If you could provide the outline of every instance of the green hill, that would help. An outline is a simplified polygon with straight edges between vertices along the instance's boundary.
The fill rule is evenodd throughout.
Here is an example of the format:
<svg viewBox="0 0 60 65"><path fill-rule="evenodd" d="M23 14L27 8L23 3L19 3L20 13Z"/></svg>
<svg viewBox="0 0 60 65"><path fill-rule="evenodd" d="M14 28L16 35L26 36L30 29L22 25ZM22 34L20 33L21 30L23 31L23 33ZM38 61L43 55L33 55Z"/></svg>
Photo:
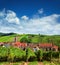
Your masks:
<svg viewBox="0 0 60 65"><path fill-rule="evenodd" d="M13 41L16 35L17 36L19 35L15 33L14 33L0 33L0 42L13 42Z"/></svg>
<svg viewBox="0 0 60 65"><path fill-rule="evenodd" d="M19 36L18 41L30 43L35 43L33 44L38 43L52 43L57 45L60 46L60 35L50 35L52 36L47 35L43 35L37 34L39 35L33 34L17 34L13 33L15 34L9 33L11 34L5 34L7 35L3 34L5 35L0 35L0 42L13 42L15 37L15 36Z"/></svg>

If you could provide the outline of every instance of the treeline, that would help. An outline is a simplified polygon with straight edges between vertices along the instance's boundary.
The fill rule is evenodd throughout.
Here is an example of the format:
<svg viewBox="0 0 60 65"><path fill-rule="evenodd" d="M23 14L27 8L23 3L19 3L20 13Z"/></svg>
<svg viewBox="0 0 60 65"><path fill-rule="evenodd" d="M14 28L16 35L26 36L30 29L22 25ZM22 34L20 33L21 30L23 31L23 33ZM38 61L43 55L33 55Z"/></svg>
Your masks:
<svg viewBox="0 0 60 65"><path fill-rule="evenodd" d="M25 35L21 35L20 38L20 42L32 43L36 44L34 43L52 43L60 47L60 35L50 35L52 36L47 35L43 35L37 34L39 35L29 34L23 34Z"/></svg>
<svg viewBox="0 0 60 65"><path fill-rule="evenodd" d="M14 35L18 35L15 33L0 33L0 36L5 36Z"/></svg>
<svg viewBox="0 0 60 65"><path fill-rule="evenodd" d="M47 60L48 61L52 61L53 58L58 59L59 62L60 56L60 52L58 52L60 51L56 52L51 51L45 52L41 49L34 52L34 51L29 48L26 48L26 50L23 50L19 48L13 47L5 48L7 47L0 47L0 62L4 61L13 62L24 61L28 61L26 62L31 61L42 61Z"/></svg>

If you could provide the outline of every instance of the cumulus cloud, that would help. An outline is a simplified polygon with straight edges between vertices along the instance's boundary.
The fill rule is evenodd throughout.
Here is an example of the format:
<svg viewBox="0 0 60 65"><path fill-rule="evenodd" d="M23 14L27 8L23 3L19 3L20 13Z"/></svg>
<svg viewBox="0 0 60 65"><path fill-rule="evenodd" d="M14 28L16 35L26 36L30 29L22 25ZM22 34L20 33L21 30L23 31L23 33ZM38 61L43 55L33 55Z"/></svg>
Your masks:
<svg viewBox="0 0 60 65"><path fill-rule="evenodd" d="M4 8L3 11L0 12L0 17L2 21L4 19L6 22L19 24L20 23L20 19L16 16L16 13L10 10L7 10L7 12ZM3 18L3 19L2 20L2 18Z"/></svg>
<svg viewBox="0 0 60 65"><path fill-rule="evenodd" d="M10 10L8 10L6 15L6 19L5 17L6 21L7 21L11 23L14 23L19 24L20 22L19 18L16 16L16 13Z"/></svg>
<svg viewBox="0 0 60 65"><path fill-rule="evenodd" d="M21 33L21 34L24 33L28 34L26 33L35 34L40 34L38 33L43 34L50 34L48 35L57 34L55 35L60 34L60 22L59 24L60 21L57 19L60 19L60 13L59 15L57 14L53 14L48 16L42 17L35 18L37 17L33 18L35 17L31 18L30 18L25 15L21 17L22 18L17 17L16 13L10 10L8 10L7 13L2 11L1 13L2 13L0 16L0 29L1 27L0 32L8 32ZM4 14L2 17L3 12ZM28 22L27 23L27 21L28 21Z"/></svg>
<svg viewBox="0 0 60 65"><path fill-rule="evenodd" d="M21 17L21 19L26 20L28 20L30 18L25 15Z"/></svg>
<svg viewBox="0 0 60 65"><path fill-rule="evenodd" d="M39 34L37 33L44 34L52 34L50 35L55 34L60 34L60 28L59 30L60 26L60 25L57 20L59 17L60 19L60 15L55 14L51 14L53 15L42 17L41 19L40 17L35 19L35 18L28 19L30 20L28 22L24 24L26 26L24 27L26 32L30 33L34 33Z"/></svg>

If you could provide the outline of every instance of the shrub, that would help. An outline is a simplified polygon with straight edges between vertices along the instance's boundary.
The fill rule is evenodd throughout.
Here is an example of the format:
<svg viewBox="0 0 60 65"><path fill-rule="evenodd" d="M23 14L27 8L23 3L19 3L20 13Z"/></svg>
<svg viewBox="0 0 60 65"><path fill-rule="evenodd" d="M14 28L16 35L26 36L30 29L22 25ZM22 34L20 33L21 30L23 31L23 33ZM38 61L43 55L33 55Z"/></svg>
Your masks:
<svg viewBox="0 0 60 65"><path fill-rule="evenodd" d="M43 58L44 60L51 61L52 57L52 51L47 51L49 52L44 52L43 54Z"/></svg>
<svg viewBox="0 0 60 65"><path fill-rule="evenodd" d="M54 58L58 58L59 56L59 52L52 52L52 57Z"/></svg>

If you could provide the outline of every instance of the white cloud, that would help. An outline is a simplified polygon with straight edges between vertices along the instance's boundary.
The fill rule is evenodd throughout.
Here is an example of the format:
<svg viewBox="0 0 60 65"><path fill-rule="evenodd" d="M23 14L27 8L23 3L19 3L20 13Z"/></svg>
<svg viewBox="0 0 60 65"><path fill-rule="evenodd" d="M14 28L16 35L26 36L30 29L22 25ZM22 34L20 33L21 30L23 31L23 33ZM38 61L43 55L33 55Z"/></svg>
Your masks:
<svg viewBox="0 0 60 65"><path fill-rule="evenodd" d="M6 15L5 12L5 8L1 11L0 12L0 17L4 17Z"/></svg>
<svg viewBox="0 0 60 65"><path fill-rule="evenodd" d="M7 10L7 12L4 8L3 11L0 11L0 20L4 20L6 22L18 24L20 24L20 20L16 15L16 13L10 10Z"/></svg>
<svg viewBox="0 0 60 65"><path fill-rule="evenodd" d="M59 26L60 22L59 24L57 20L60 16L60 15L54 14L52 15L40 18L35 19L35 18L30 19L29 22L25 23L25 31L29 32L30 33L34 33L39 34L37 33L46 34L60 34L60 24Z"/></svg>
<svg viewBox="0 0 60 65"><path fill-rule="evenodd" d="M4 15L6 17L0 16L1 17L0 20L0 29L1 27L0 32L9 32L22 33L20 34L25 33L37 34L41 33L39 34L50 34L48 35L56 34L60 34L60 22L59 24L60 21L58 20L60 17L60 13L59 15L57 14L53 14L48 16L42 17L35 18L37 17L30 18L26 16L23 16L19 19L16 15L16 13L10 10L8 10L6 14L5 12ZM27 23L27 21L28 21L28 22ZM19 25L18 26L18 24L19 24Z"/></svg>
<svg viewBox="0 0 60 65"><path fill-rule="evenodd" d="M39 14L43 14L44 10L43 12L43 8L42 8L39 10L38 11Z"/></svg>
<svg viewBox="0 0 60 65"><path fill-rule="evenodd" d="M22 18L20 19L27 20L30 18L28 17L24 15L25 16L20 17Z"/></svg>
<svg viewBox="0 0 60 65"><path fill-rule="evenodd" d="M14 23L19 24L20 22L19 18L16 16L16 13L10 10L8 10L6 15L6 19L5 17L6 21L8 21L10 23Z"/></svg>

